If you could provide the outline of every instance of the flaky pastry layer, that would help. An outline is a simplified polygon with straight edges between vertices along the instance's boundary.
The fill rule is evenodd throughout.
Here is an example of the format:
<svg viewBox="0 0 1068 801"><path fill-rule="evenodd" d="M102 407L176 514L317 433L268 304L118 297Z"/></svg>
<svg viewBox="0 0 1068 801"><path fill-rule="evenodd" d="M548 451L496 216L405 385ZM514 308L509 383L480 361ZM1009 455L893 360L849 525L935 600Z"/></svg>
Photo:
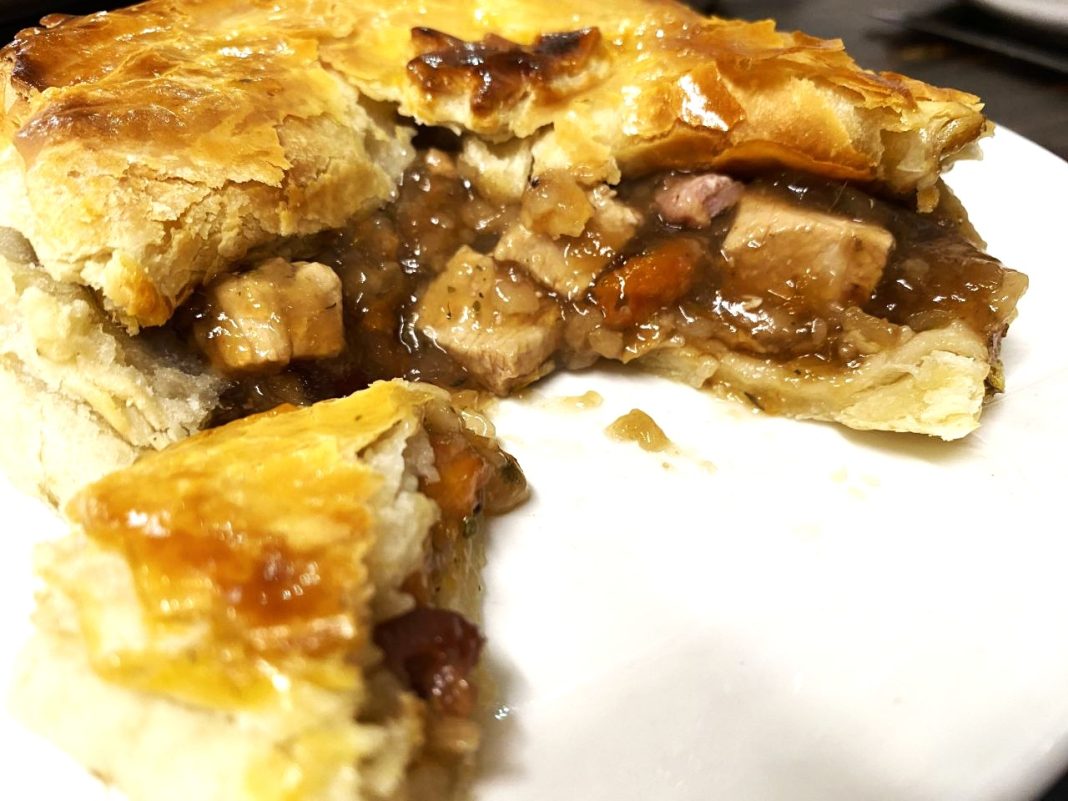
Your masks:
<svg viewBox="0 0 1068 801"><path fill-rule="evenodd" d="M216 405L223 382L164 338L133 337L109 319L87 288L55 281L38 263L20 236L0 228L0 422L9 435L0 459L6 472L28 490L59 505L86 483L132 462L141 451L159 449L202 428Z"/></svg>
<svg viewBox="0 0 1068 801"><path fill-rule="evenodd" d="M130 328L163 323L194 287L271 241L331 228L388 199L409 156L410 129L391 118L392 108L415 122L466 129L493 140L534 136L534 172L564 168L592 183L663 168L749 170L780 164L831 177L873 183L899 194L919 192L921 207L933 206L941 164L976 138L986 126L977 97L889 74L858 69L839 42L777 31L772 22L748 23L707 18L679 4L657 0L624 0L604 6L571 0L448 0L346 3L315 0L234 4L220 0L151 0L127 10L61 20L24 32L4 52L5 101L3 171L10 199L0 220L26 234L52 276L96 288L108 308Z"/></svg>
<svg viewBox="0 0 1068 801"><path fill-rule="evenodd" d="M425 798L444 798L454 776L422 776L424 746L436 736L426 705L390 671L373 637L375 626L411 611L415 601L405 588L405 579L424 568L431 528L444 513L420 488L440 470L426 435L444 417L461 427L440 389L382 382L348 398L296 410L277 410L198 435L106 477L80 492L67 508L75 527L70 537L41 547L38 569L46 584L37 615L38 631L23 658L17 686L17 713L135 801L193 798L224 801L388 801L411 798L410 778L437 790ZM457 592L472 593L478 576L477 549L454 552Z"/></svg>

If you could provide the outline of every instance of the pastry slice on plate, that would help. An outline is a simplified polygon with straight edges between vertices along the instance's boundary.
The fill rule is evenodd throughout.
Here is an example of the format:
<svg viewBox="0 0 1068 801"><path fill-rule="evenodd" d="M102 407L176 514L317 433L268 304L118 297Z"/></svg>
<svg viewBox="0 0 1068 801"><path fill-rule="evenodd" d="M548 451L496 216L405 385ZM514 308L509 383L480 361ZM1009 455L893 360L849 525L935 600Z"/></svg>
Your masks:
<svg viewBox="0 0 1068 801"><path fill-rule="evenodd" d="M36 616L37 632L24 654L13 696L19 715L132 800L295 801L450 797L479 744L475 696L482 638L476 625L481 559L479 515L504 511L523 499L526 485L517 464L496 445L483 419L454 409L443 391L398 382L381 382L354 396L301 409L283 407L194 436L81 490L67 508L74 530L68 538L41 547L39 569L45 583Z"/></svg>
<svg viewBox="0 0 1068 801"><path fill-rule="evenodd" d="M713 19L668 1L404 0L389 2L152 0L129 8L83 17L49 17L3 50L5 103L0 136L0 224L7 227L0 270L14 276L0 331L0 370L17 406L31 406L45 443L71 408L101 442L71 467L57 448L20 448L13 461L33 465L43 490L64 497L53 476L96 476L137 452L283 401L306 403L347 393L376 379L402 377L507 394L557 369L580 368L607 359L653 369L782 414L836 421L855 428L918 432L953 439L976 428L986 395L1001 388L999 349L1027 280L990 257L939 176L991 129L976 96L858 67L838 42L775 29L774 24ZM48 343L77 317L80 331L108 347L54 348ZM161 370L190 389L185 408L170 384L153 377Z"/></svg>

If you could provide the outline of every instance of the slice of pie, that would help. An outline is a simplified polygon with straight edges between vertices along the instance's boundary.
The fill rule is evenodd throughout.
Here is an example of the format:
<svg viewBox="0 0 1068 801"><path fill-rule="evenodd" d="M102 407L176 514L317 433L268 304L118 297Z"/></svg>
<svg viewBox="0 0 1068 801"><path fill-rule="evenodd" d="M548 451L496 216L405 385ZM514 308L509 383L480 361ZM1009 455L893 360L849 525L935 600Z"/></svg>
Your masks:
<svg viewBox="0 0 1068 801"><path fill-rule="evenodd" d="M514 460L497 447L484 420L450 407L447 393L424 386L382 381L353 396L304 408L282 407L184 440L80 491L67 508L75 529L67 539L42 547L39 570L46 583L37 614L38 631L25 654L13 696L21 715L133 801L296 801L449 798L479 743L475 689L482 638L476 625L481 557L480 514L505 511L525 497L525 481Z"/></svg>
<svg viewBox="0 0 1068 801"><path fill-rule="evenodd" d="M75 482L194 430L286 402L309 403L395 376L507 394L553 371L607 359L636 364L749 401L770 412L953 439L976 428L985 397L1002 386L998 350L1027 281L989 256L939 174L990 128L974 96L856 67L838 42L776 31L773 24L712 19L665 0L628 0L600 5L572 0L394 0L387 2L151 0L128 9L78 18L50 17L3 50L5 109L0 156L0 224L6 226L0 366L15 408L33 408L38 432L13 459L45 489L62 498ZM85 448L54 448L55 430L67 418L80 420Z"/></svg>

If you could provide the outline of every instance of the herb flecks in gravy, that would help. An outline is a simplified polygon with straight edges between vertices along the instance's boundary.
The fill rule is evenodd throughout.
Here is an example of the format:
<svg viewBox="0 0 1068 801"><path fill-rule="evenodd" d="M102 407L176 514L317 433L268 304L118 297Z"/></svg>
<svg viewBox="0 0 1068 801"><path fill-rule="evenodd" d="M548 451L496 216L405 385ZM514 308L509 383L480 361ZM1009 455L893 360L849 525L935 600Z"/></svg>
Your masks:
<svg viewBox="0 0 1068 801"><path fill-rule="evenodd" d="M218 419L238 416L285 401L306 402L352 392L377 379L399 377L508 395L557 368L583 368L602 358L626 362L666 346L685 347L716 358L730 351L787 365L797 377L851 369L916 332L961 323L980 335L994 354L1027 279L984 254L951 194L935 212L925 215L852 186L795 173L767 174L742 182L721 176L662 173L624 180L618 187L582 186L568 174L550 173L518 181L522 194L504 198L484 185L464 162L459 141L445 131L427 131L417 139L422 152L404 176L395 202L345 229L295 246L294 257L329 266L340 278L344 345L337 356L270 361L269 370L222 365L234 380ZM218 290L211 285L196 296L179 326L196 328L220 313L212 301Z"/></svg>

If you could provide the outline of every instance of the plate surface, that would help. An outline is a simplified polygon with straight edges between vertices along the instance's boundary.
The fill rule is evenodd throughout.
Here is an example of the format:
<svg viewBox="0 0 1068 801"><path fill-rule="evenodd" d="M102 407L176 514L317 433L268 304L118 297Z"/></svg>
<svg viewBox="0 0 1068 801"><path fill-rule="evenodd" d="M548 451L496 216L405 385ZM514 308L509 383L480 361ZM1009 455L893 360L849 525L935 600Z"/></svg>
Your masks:
<svg viewBox="0 0 1068 801"><path fill-rule="evenodd" d="M919 801L1027 799L1068 762L1068 584L1068 526L1061 511L1068 456L1068 353L1061 344L1068 287L1063 188L1068 182L1068 164L1006 130L984 143L985 161L959 163L948 176L995 254L1033 279L1005 348L1009 390L987 409L982 429L960 443L944 443L914 436L850 432L833 426L776 419L654 377L597 370L552 378L523 400L503 402L495 414L500 434L525 468L536 493L531 502L491 527L486 603L489 655L499 682L477 797L485 801L708 801ZM6 687L32 602L31 543L62 528L48 511L0 483L4 517L0 585L6 635L0 642L0 687ZM7 747L5 783L27 801L64 797L92 801L110 797L103 787L0 710L0 737ZM632 408L642 408L657 420L676 445L673 452L650 453L606 437L604 426ZM558 399L593 390L604 404L584 411Z"/></svg>

